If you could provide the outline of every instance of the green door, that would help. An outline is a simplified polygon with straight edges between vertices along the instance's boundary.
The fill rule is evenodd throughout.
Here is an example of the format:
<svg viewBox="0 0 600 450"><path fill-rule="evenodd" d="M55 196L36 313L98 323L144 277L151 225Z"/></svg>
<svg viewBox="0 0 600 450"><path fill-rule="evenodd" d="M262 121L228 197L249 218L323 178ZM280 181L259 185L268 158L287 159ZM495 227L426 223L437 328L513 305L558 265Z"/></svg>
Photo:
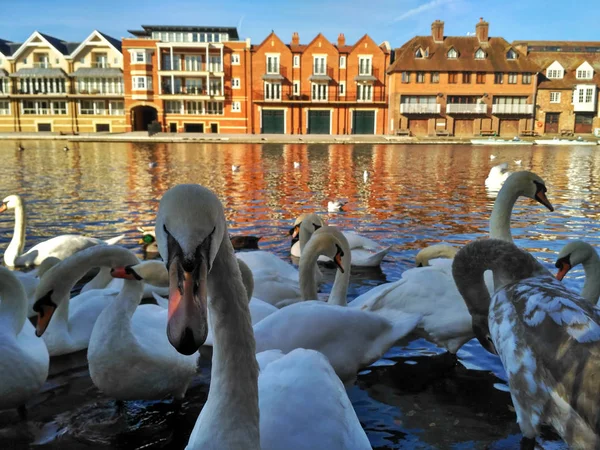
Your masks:
<svg viewBox="0 0 600 450"><path fill-rule="evenodd" d="M262 110L262 134L284 134L284 110Z"/></svg>
<svg viewBox="0 0 600 450"><path fill-rule="evenodd" d="M330 134L330 123L331 119L330 115L330 111L316 110L309 110L308 117L308 134Z"/></svg>
<svg viewBox="0 0 600 450"><path fill-rule="evenodd" d="M353 134L375 134L375 111L362 111L356 110L353 114Z"/></svg>

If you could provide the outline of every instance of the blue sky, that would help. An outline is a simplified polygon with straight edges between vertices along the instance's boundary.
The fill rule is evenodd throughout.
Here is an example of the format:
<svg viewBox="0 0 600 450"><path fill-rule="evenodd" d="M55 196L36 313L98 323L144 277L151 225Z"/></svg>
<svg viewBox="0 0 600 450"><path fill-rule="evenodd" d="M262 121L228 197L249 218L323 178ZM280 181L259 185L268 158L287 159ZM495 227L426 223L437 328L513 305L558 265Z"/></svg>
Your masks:
<svg viewBox="0 0 600 450"><path fill-rule="evenodd" d="M480 16L490 22L490 36L503 36L509 40L600 40L597 22L600 11L600 0L366 0L301 0L293 2L288 0L269 1L263 0L214 0L210 2L199 0L144 0L140 1L122 0L1 0L0 38L21 43L35 30L69 41L82 41L95 28L116 38L129 36L127 29L135 29L144 24L237 26L241 37L250 37L255 44L260 43L272 29L286 42L290 41L292 32L299 31L301 42L308 43L319 31L334 42L341 31L345 34L347 43L351 44L367 32L378 43L387 40L394 47L398 47L415 35L429 35L431 22L437 18L445 21L445 35L465 35L473 30Z"/></svg>

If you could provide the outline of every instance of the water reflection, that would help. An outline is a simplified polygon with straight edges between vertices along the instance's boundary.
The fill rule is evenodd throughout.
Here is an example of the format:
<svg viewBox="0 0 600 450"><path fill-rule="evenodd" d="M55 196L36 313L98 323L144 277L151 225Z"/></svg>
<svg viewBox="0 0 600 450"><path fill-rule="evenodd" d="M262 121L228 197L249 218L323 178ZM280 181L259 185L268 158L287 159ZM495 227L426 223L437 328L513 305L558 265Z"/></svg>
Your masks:
<svg viewBox="0 0 600 450"><path fill-rule="evenodd" d="M0 142L2 165L2 197L17 192L26 200L28 223L27 248L45 238L73 232L103 238L125 233L124 243L142 257L137 226L153 226L159 198L172 186L181 183L201 183L215 190L223 201L232 233L262 236L259 246L289 260L288 228L297 215L307 211L319 211L329 223L358 232L393 248L378 271L353 270L349 300L378 284L398 279L403 271L412 266L416 252L423 246L443 241L458 244L486 234L493 198L489 198L483 184L491 166L507 161L511 171L526 169L536 171L547 183L549 200L557 207L553 214L531 200L518 201L513 216L513 235L517 244L530 250L550 267L563 243L575 237L599 246L598 208L600 165L598 152L591 148L527 146L506 147L369 145L231 144L180 143L168 144L82 143L71 145L71 152L63 152L61 142L31 141L24 152L15 151L17 142ZM366 371L350 394L375 448L513 448L520 434L508 406L509 395L492 387L500 381L490 373L503 374L498 360L485 353L476 342L469 343L459 354L466 367L437 378L426 377L439 371L435 361L422 358L439 352L435 347L421 340L391 349L383 364L399 364L395 369L384 367ZM115 431L90 431L112 409L111 403L92 386L85 368L78 368L52 376L38 406L41 412L32 409L34 431L28 432L24 442L30 442L32 433L49 448L60 448L55 434L65 433L65 442L92 441L91 448L124 447L181 448L205 399L208 368L192 390L179 435L166 421L164 406L145 404L131 406L130 421ZM20 428L4 413L0 414L0 447L5 448ZM406 360L419 357L415 379L428 380L418 391L407 389ZM13 219L11 213L0 215L0 249L5 249L12 235ZM345 212L327 213L328 200L346 200ZM583 272L576 269L566 282L575 289L581 289ZM326 290L330 289L334 270L326 269ZM239 172L231 171L231 164L241 165ZM514 165L514 159L522 160L521 166ZM87 420L75 420L81 413Z"/></svg>

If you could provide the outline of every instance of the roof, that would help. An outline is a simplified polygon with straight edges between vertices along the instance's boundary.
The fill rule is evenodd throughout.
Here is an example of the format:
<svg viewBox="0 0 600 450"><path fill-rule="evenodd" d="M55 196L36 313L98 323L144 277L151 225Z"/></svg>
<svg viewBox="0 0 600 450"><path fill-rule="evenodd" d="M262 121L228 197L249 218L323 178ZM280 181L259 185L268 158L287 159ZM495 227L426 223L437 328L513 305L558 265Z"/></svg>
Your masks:
<svg viewBox="0 0 600 450"><path fill-rule="evenodd" d="M600 53L572 52L530 51L528 57L528 59L536 63L540 68L540 73L538 89L571 89L574 85L581 84L593 84L600 85ZM558 61L565 70L565 76L561 79L548 79L545 75L546 70L554 61ZM576 69L586 61L591 65L594 71L594 77L590 80L576 79Z"/></svg>
<svg viewBox="0 0 600 450"><path fill-rule="evenodd" d="M600 53L600 41L514 41L513 45L526 45L530 51L553 52L577 52Z"/></svg>
<svg viewBox="0 0 600 450"><path fill-rule="evenodd" d="M74 72L68 74L73 77L119 77L123 75L123 71L118 68L79 68Z"/></svg>
<svg viewBox="0 0 600 450"><path fill-rule="evenodd" d="M231 40L239 40L238 32L236 27L201 26L192 26L170 25L142 25L143 30L128 30L128 32L137 37L150 37L153 31L182 32L205 32L228 33Z"/></svg>
<svg viewBox="0 0 600 450"><path fill-rule="evenodd" d="M67 76L65 72L61 69L53 68L20 68L17 72L10 74L11 79L12 78L41 77L59 78L63 78Z"/></svg>
<svg viewBox="0 0 600 450"><path fill-rule="evenodd" d="M11 48L10 46L11 42L6 40L0 39L0 53L1 53L5 56L10 56L12 53Z"/></svg>
<svg viewBox="0 0 600 450"><path fill-rule="evenodd" d="M118 39L112 37L102 32L98 31L96 31L120 52L122 52L122 41Z"/></svg>
<svg viewBox="0 0 600 450"><path fill-rule="evenodd" d="M68 47L68 43L64 41L54 37L41 33L39 33L43 38L47 40L50 45L51 45L57 50L64 55L66 55L70 54L69 48ZM76 48L79 44L75 44L75 47L72 49Z"/></svg>
<svg viewBox="0 0 600 450"><path fill-rule="evenodd" d="M400 48L395 50L395 60L389 68L388 73L407 71L437 71L446 72L450 71L493 72L538 72L538 66L517 50L503 38L493 36L481 44L476 36L444 37L443 42L435 43L432 36L418 36L411 39ZM474 58L475 52L480 48L486 52L486 58L481 60ZM420 48L424 51L428 50L428 57L422 58L415 58L415 52ZM512 48L517 54L517 59L508 61L505 54ZM454 59L447 58L447 53L453 47L458 53L458 58Z"/></svg>
<svg viewBox="0 0 600 450"><path fill-rule="evenodd" d="M7 78L8 76L8 72L6 70L2 69L0 69L0 78Z"/></svg>

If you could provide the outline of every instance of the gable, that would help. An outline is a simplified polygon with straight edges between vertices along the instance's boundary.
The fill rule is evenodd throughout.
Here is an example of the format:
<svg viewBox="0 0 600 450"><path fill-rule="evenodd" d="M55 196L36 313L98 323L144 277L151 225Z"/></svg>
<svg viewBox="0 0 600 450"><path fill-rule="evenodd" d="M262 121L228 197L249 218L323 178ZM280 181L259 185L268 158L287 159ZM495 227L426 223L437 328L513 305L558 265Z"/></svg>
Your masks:
<svg viewBox="0 0 600 450"><path fill-rule="evenodd" d="M61 56L65 56L67 52L63 41L60 41L59 39L48 36L42 34L35 30L30 37L13 53L13 58L16 59L24 52L28 49L32 47L41 46L47 46L48 48Z"/></svg>
<svg viewBox="0 0 600 450"><path fill-rule="evenodd" d="M578 79L589 79L593 78L594 72L594 68L586 61L585 60L582 64L577 67L575 72L577 80Z"/></svg>
<svg viewBox="0 0 600 450"><path fill-rule="evenodd" d="M312 51L316 53L328 53L326 52L338 53L337 49L321 32L306 46L305 52Z"/></svg>
<svg viewBox="0 0 600 450"><path fill-rule="evenodd" d="M380 52L385 54L385 50L376 44L376 42L368 35L366 34L360 38L352 47L350 53L354 52L361 53L378 53Z"/></svg>
<svg viewBox="0 0 600 450"><path fill-rule="evenodd" d="M95 47L97 47L97 44L104 44L111 47L120 53L122 53L120 46L116 47L114 42L108 39L109 38L95 29L89 36L70 53L70 57L75 58L87 45L91 44Z"/></svg>
<svg viewBox="0 0 600 450"><path fill-rule="evenodd" d="M259 44L255 47L254 53L263 52L269 53L270 52L280 53L283 51L287 51L291 52L285 43L273 32L272 32Z"/></svg>

